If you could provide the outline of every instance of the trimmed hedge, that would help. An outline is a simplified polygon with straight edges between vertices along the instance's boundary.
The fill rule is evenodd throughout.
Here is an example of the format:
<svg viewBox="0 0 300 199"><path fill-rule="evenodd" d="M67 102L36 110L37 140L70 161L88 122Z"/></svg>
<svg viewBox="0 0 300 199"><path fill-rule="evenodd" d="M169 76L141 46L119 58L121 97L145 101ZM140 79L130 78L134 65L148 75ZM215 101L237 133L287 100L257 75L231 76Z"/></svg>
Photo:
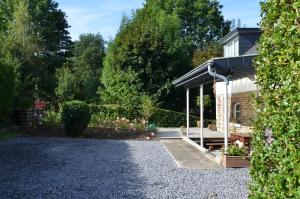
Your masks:
<svg viewBox="0 0 300 199"><path fill-rule="evenodd" d="M108 118L106 119L115 119L118 117L122 118L123 117L130 120L134 119L141 118L141 112L139 108L138 107L134 109L116 105L98 105L93 104L89 105L91 109L91 113L94 114L100 114L98 113L104 114L102 115Z"/></svg>
<svg viewBox="0 0 300 199"><path fill-rule="evenodd" d="M83 130L84 131L86 129L90 121L91 117L91 113L90 108L85 102L79 101L70 101L63 104L61 116L62 121L67 134L70 136L79 136Z"/></svg>
<svg viewBox="0 0 300 199"><path fill-rule="evenodd" d="M257 73L256 82L258 85L259 91L257 95L257 119L255 122L255 130L252 136L252 143L254 150L252 155L251 170L250 172L252 177L250 189L249 198L253 199L270 198L300 198L300 97L299 93L300 89L300 23L299 19L300 11L300 0L268 0L261 3L263 18L261 24L263 32L259 45L259 50L260 54L257 59Z"/></svg>
<svg viewBox="0 0 300 199"><path fill-rule="evenodd" d="M150 119L150 122L155 124L160 127L175 127L186 126L186 114L177 112L170 110L168 110L156 108L154 112L154 113ZM197 125L197 121L200 118L193 116L190 115L190 126L193 127Z"/></svg>
<svg viewBox="0 0 300 199"><path fill-rule="evenodd" d="M175 127L186 126L186 114L177 112L175 111L157 108L155 108L153 114L150 118L150 123L154 123L156 126L161 127ZM133 119L142 118L141 110L138 106L134 110L130 110L127 108L122 106L110 105L96 105L92 104L90 106L92 113L92 114L96 114L103 113L103 115L109 119L115 119L118 117L124 117L131 120ZM190 126L196 126L198 118L194 116L190 115Z"/></svg>

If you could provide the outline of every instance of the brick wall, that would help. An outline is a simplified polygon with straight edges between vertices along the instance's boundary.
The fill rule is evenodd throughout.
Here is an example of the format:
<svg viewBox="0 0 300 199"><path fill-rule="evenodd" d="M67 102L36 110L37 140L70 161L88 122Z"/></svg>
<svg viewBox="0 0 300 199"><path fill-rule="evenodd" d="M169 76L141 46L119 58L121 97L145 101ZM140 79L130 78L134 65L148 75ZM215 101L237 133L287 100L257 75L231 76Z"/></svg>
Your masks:
<svg viewBox="0 0 300 199"><path fill-rule="evenodd" d="M235 93L229 94L228 101L228 115L230 123L229 125L229 129L230 133L246 133L251 132L251 125L253 120L255 116L255 110L252 101L252 94L255 92L242 92L238 93ZM218 130L223 132L224 130L224 107L224 96L222 95L217 95L216 98L216 117L217 123L216 123ZM233 114L233 106L237 103L241 104L240 105L240 118L238 121L234 119Z"/></svg>

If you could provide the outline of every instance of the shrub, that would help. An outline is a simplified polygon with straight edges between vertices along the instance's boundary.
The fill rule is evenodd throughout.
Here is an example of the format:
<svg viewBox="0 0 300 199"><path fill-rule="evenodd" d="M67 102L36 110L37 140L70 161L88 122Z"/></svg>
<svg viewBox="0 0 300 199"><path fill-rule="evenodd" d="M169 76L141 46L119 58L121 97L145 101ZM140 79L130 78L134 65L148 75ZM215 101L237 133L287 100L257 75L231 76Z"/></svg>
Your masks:
<svg viewBox="0 0 300 199"><path fill-rule="evenodd" d="M85 102L79 101L70 101L65 103L64 104L62 110L62 116L61 114L62 119L66 132L69 136L79 136L82 131L86 129L88 125L91 118L91 112L89 107Z"/></svg>
<svg viewBox="0 0 300 199"><path fill-rule="evenodd" d="M259 43L259 49L260 54L257 59L257 73L256 82L258 85L259 91L257 95L257 119L255 122L255 130L252 135L252 145L254 149L252 154L251 171L251 181L249 197L253 199L260 198L300 198L300 138L299 134L300 130L300 111L299 107L300 95L299 96L300 85L299 81L300 75L300 52L299 48L300 36L299 16L300 4L299 0L268 0L261 3L263 18L261 24L263 33Z"/></svg>
<svg viewBox="0 0 300 199"><path fill-rule="evenodd" d="M127 107L116 105L99 105L91 104L90 107L93 115L96 114L100 117L105 118L107 120L114 120L118 117L123 118L127 118L131 120L138 118L141 118L141 112L139 107L134 108L134 109Z"/></svg>
<svg viewBox="0 0 300 199"><path fill-rule="evenodd" d="M0 61L0 96L1 94L0 101L0 123L9 121L8 120L8 116L13 102L15 91L15 75L13 67L12 67L9 65L1 63L1 59Z"/></svg>
<svg viewBox="0 0 300 199"><path fill-rule="evenodd" d="M230 146L229 146L226 152L226 155L231 156L245 156L247 155L247 151L245 147L240 147L238 146L232 145Z"/></svg>
<svg viewBox="0 0 300 199"><path fill-rule="evenodd" d="M115 120L117 117L122 118L128 118L129 120L133 120L137 118L142 118L141 109L140 107L136 107L135 109L129 109L123 106L111 105L98 105L92 104L94 105L90 105L92 112L93 115L97 113L98 117L105 118L105 120ZM153 111L152 115L149 119L149 122L155 124L156 126L163 127L175 127L186 126L186 114L177 112L175 111L158 108L154 108ZM190 126L194 126L195 127L199 118L196 117L191 115L190 118Z"/></svg>
<svg viewBox="0 0 300 199"><path fill-rule="evenodd" d="M49 110L45 111L45 112L44 116L42 120L42 124L46 126L55 126L59 125L61 120L61 116L60 113L56 112L52 110Z"/></svg>
<svg viewBox="0 0 300 199"><path fill-rule="evenodd" d="M154 124L149 124L148 127L147 125L145 130L148 132L157 132L157 126Z"/></svg>
<svg viewBox="0 0 300 199"><path fill-rule="evenodd" d="M186 114L177 112L175 111L168 110L157 108L156 108L153 114L150 119L150 122L155 124L160 127L175 127L186 126ZM193 127L197 126L197 120L200 119L194 116L190 116L190 126L194 126Z"/></svg>

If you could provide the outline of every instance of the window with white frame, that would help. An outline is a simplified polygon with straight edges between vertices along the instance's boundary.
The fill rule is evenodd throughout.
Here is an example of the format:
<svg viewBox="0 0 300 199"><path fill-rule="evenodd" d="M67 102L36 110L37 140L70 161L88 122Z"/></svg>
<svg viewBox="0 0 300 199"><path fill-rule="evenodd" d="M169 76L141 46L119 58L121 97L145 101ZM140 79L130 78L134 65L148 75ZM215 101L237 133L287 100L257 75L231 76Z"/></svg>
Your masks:
<svg viewBox="0 0 300 199"><path fill-rule="evenodd" d="M225 45L224 46L224 57L228 57L239 56L239 42L240 41L236 40L234 41L233 41Z"/></svg>
<svg viewBox="0 0 300 199"><path fill-rule="evenodd" d="M234 115L233 113L234 119L237 123L238 122L239 122L241 115L240 103L235 103L233 107L233 111Z"/></svg>

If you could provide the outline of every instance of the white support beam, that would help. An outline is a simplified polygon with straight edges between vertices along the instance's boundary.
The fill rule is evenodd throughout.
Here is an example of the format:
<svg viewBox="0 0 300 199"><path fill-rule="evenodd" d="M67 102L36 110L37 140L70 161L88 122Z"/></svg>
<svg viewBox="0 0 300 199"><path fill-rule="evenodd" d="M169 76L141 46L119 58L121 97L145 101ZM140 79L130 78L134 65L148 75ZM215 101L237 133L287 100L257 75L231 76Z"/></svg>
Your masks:
<svg viewBox="0 0 300 199"><path fill-rule="evenodd" d="M204 110L203 101L203 85L200 85L200 143L201 147L204 147L203 129L204 120L203 115Z"/></svg>
<svg viewBox="0 0 300 199"><path fill-rule="evenodd" d="M190 125L189 120L189 88L187 88L186 91L186 119L187 123L186 126L187 138L189 138L189 123Z"/></svg>
<svg viewBox="0 0 300 199"><path fill-rule="evenodd" d="M228 83L224 82L225 86L224 101L224 143L225 151L227 151L228 147Z"/></svg>

